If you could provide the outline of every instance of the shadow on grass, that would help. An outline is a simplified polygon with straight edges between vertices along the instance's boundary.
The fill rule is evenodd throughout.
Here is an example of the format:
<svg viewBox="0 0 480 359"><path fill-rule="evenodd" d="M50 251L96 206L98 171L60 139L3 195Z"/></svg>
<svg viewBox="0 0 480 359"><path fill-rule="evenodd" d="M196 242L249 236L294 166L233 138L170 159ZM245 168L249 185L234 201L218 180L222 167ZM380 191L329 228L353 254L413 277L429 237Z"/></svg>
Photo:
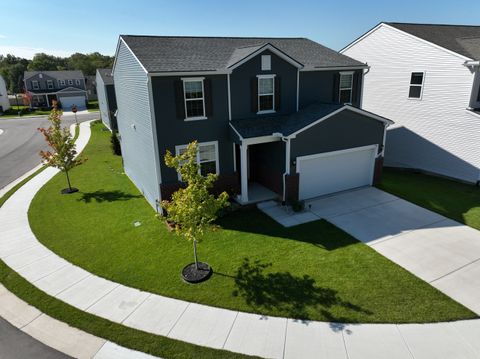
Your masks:
<svg viewBox="0 0 480 359"><path fill-rule="evenodd" d="M111 191L98 190L94 192L82 193L82 197L78 200L89 204L93 200L99 203L104 202L126 201L131 199L143 197L140 195L134 195L117 190Z"/></svg>
<svg viewBox="0 0 480 359"><path fill-rule="evenodd" d="M234 296L240 296L244 298L247 304L253 308L261 308L278 311L291 318L310 320L310 311L320 311L328 321L335 322L351 321L351 318L339 317L332 313L331 308L340 307L345 310L371 315L373 313L341 298L334 289L317 286L315 280L308 275L296 276L287 271L283 272L265 273L273 265L270 263L264 263L259 260L252 262L246 257L234 278L236 289L233 293Z"/></svg>
<svg viewBox="0 0 480 359"><path fill-rule="evenodd" d="M288 228L284 227L256 208L231 212L217 221L217 224L224 229L242 232L253 233L263 235L288 239L308 243L316 247L330 251L340 248L360 243L356 239L332 224L324 220L320 220Z"/></svg>

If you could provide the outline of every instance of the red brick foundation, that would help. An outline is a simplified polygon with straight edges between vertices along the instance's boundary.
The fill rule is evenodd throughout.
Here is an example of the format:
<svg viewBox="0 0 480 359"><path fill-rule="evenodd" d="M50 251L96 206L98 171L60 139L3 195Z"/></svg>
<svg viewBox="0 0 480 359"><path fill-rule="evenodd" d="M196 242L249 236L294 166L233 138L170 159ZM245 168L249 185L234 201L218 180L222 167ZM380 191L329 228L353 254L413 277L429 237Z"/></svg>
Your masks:
<svg viewBox="0 0 480 359"><path fill-rule="evenodd" d="M375 161L374 172L373 181L373 185L376 185L380 183L382 176L383 168L383 164L384 160L382 156L379 156Z"/></svg>

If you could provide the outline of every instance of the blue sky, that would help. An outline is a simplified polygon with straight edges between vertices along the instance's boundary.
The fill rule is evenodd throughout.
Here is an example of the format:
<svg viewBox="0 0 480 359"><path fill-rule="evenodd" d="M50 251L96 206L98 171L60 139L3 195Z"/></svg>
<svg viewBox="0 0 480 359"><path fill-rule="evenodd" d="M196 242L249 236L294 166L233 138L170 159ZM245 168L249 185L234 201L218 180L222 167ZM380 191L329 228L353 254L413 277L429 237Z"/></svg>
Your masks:
<svg viewBox="0 0 480 359"><path fill-rule="evenodd" d="M189 35L230 36L297 36L306 37L338 50L363 33L382 21L466 24L480 24L480 1L411 0L393 1L346 0L340 1L269 0L243 1L176 0L172 1L152 0L28 0L10 1L4 0L0 7L0 54L10 53L31 58L35 52L45 52L65 57L74 52L98 52L113 55L119 34Z"/></svg>

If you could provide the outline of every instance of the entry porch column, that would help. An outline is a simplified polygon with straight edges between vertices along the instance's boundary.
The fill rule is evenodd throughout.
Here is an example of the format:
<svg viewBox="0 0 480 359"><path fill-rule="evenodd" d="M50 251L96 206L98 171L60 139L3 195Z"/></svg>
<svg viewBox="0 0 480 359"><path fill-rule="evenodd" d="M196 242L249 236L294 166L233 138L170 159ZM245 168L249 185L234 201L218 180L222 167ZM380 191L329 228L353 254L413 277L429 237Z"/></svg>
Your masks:
<svg viewBox="0 0 480 359"><path fill-rule="evenodd" d="M248 149L248 145L244 143L243 142L240 146L240 162L241 184L241 194L240 198L242 203L247 203L248 201Z"/></svg>

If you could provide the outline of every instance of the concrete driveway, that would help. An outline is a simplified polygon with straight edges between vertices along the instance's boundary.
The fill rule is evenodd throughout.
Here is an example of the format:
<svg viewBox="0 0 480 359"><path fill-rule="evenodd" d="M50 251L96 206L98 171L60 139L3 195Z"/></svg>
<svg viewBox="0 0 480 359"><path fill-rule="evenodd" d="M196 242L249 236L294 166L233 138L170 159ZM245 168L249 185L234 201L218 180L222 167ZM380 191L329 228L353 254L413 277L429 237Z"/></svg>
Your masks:
<svg viewBox="0 0 480 359"><path fill-rule="evenodd" d="M429 283L476 313L480 315L480 232L476 230L375 188L369 187L308 201L307 206L315 216L326 219L354 237L368 245L383 255Z"/></svg>

